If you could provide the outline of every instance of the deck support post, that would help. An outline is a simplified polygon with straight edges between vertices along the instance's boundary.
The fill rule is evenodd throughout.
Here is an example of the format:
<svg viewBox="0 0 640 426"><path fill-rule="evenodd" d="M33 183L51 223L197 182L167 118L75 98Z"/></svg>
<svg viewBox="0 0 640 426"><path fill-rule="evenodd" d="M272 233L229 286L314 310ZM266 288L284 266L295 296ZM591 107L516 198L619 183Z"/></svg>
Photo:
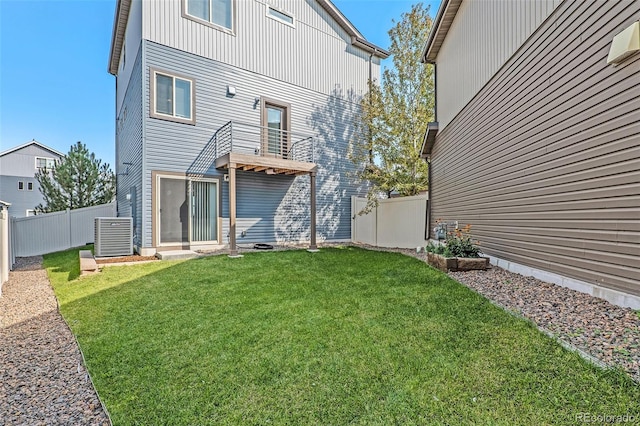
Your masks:
<svg viewBox="0 0 640 426"><path fill-rule="evenodd" d="M239 257L236 244L236 163L230 163L228 167L229 181L229 208L230 226L229 230L230 244L230 250L229 257L234 258Z"/></svg>
<svg viewBox="0 0 640 426"><path fill-rule="evenodd" d="M317 251L316 238L316 172L312 171L310 174L310 195L311 193L310 206L311 211L310 224L311 240L310 244L309 251Z"/></svg>

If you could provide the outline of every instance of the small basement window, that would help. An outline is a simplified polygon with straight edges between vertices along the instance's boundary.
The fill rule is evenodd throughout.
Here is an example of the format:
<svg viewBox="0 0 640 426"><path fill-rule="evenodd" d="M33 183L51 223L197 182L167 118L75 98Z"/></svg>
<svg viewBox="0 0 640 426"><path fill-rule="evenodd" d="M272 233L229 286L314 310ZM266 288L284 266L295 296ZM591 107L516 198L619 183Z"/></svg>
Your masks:
<svg viewBox="0 0 640 426"><path fill-rule="evenodd" d="M275 19L285 23L289 25L294 26L294 17L290 14L286 12L276 9L271 6L267 6L267 16L273 19Z"/></svg>

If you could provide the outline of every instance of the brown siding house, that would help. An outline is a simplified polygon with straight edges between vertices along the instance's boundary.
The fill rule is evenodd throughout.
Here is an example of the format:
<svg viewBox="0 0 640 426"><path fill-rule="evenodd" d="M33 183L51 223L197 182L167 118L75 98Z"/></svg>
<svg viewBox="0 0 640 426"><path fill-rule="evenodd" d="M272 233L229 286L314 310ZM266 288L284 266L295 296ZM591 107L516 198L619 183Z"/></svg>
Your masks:
<svg viewBox="0 0 640 426"><path fill-rule="evenodd" d="M482 250L499 266L589 293L623 306L640 309L640 53L634 52L617 64L606 63L614 37L640 20L640 1L522 0L516 9L511 1L443 0L422 60L436 65L437 105L436 117L444 117L440 125L430 123L422 153L431 164L430 223L440 220L472 225L473 237L481 241ZM450 100L452 96L465 98L463 103Z"/></svg>

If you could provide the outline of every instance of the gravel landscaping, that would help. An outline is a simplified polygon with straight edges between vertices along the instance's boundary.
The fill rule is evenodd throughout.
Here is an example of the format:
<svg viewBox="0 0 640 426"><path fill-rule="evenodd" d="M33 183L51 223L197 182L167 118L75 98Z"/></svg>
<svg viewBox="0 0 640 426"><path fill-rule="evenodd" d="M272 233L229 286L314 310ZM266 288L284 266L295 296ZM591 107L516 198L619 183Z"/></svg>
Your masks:
<svg viewBox="0 0 640 426"><path fill-rule="evenodd" d="M75 339L57 309L57 303L46 273L42 268L42 258L38 257L18 258L15 270L10 273L9 281L4 284L0 305L0 385L0 425L110 425L109 420L103 409L87 373Z"/></svg>

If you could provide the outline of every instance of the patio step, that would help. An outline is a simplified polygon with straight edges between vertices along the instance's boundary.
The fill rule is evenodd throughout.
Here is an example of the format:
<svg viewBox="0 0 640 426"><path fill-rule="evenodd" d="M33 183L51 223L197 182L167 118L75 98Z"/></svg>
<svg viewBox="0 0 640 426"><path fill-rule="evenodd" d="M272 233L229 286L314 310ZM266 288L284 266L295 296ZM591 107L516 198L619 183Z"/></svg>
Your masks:
<svg viewBox="0 0 640 426"><path fill-rule="evenodd" d="M94 273L99 272L98 266L91 251L89 250L79 250L80 269L81 275L86 275Z"/></svg>
<svg viewBox="0 0 640 426"><path fill-rule="evenodd" d="M199 257L199 254L193 251L189 250L172 250L168 251L157 252L156 255L160 260L182 260L191 259Z"/></svg>

